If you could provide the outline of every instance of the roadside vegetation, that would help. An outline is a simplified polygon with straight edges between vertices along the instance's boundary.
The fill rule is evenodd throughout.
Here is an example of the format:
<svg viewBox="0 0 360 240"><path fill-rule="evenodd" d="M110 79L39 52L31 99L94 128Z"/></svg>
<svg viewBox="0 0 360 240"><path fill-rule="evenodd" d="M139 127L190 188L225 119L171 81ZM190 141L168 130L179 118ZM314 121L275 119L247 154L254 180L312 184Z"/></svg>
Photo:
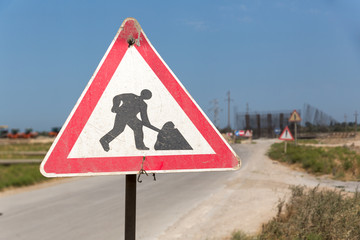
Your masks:
<svg viewBox="0 0 360 240"><path fill-rule="evenodd" d="M284 143L276 143L271 146L268 155L271 159L302 167L303 168L310 173L318 175L326 174L340 180L360 180L360 155L346 147L319 147L289 144L288 144L286 153L284 153Z"/></svg>
<svg viewBox="0 0 360 240"><path fill-rule="evenodd" d="M319 144L319 141L315 139L298 139L297 142L301 144Z"/></svg>
<svg viewBox="0 0 360 240"><path fill-rule="evenodd" d="M34 184L40 182L44 181L48 178L42 176L39 170L39 163L24 163L20 164L0 164L0 192L6 188L26 186ZM0 145L0 159L2 160L25 159L43 159L47 150L51 147L51 143L11 143L9 144Z"/></svg>
<svg viewBox="0 0 360 240"><path fill-rule="evenodd" d="M15 187L27 186L30 185L47 180L48 179L43 176L42 176L39 170L39 164L29 163L25 164L4 165L0 165L0 191L1 191L6 188Z"/></svg>
<svg viewBox="0 0 360 240"><path fill-rule="evenodd" d="M51 143L10 143L8 144L0 145L0 159L42 159L45 155L46 151L47 152L51 145Z"/></svg>
<svg viewBox="0 0 360 240"><path fill-rule="evenodd" d="M301 186L293 186L291 189L291 195L288 201L280 200L277 207L278 211L276 216L271 220L263 225L261 232L256 236L249 236L240 231L233 233L232 240L268 239L273 240L277 239L281 240L290 239L325 240L352 240L359 239L360 235L360 195L358 192L354 193L348 193L338 190L321 190L317 187L309 190Z"/></svg>

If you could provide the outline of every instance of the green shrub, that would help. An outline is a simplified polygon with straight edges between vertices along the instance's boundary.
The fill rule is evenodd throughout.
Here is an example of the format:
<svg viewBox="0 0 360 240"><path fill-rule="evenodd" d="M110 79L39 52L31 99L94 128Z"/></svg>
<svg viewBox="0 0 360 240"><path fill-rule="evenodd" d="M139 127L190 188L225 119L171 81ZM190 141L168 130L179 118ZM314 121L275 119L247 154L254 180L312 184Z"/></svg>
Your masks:
<svg viewBox="0 0 360 240"><path fill-rule="evenodd" d="M232 236L231 240L255 240L258 238L256 237L249 236L241 231L237 231L233 233Z"/></svg>
<svg viewBox="0 0 360 240"><path fill-rule="evenodd" d="M346 158L343 163L343 166L345 170L348 170L353 167L353 165L351 161L347 158Z"/></svg>
<svg viewBox="0 0 360 240"><path fill-rule="evenodd" d="M289 144L288 143L287 153L284 153L284 143L276 143L271 146L268 155L271 159L289 163L290 164L298 164L310 173L321 174L332 174L337 178L353 178L357 180L360 173L360 155L346 147L337 147L333 148L317 147Z"/></svg>
<svg viewBox="0 0 360 240"><path fill-rule="evenodd" d="M1 166L0 164L0 191L5 188L12 187L17 187L31 185L37 182L41 182L47 179L43 176L42 176L39 170L39 164L15 164L17 165Z"/></svg>

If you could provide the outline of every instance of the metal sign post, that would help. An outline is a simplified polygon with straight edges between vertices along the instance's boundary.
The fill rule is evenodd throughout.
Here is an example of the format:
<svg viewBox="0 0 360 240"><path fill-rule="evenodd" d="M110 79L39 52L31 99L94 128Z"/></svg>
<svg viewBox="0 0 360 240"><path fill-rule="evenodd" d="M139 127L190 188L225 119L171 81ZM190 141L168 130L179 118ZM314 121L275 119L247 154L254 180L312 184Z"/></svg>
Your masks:
<svg viewBox="0 0 360 240"><path fill-rule="evenodd" d="M294 122L295 126L293 127L295 127L294 132L295 130L295 145L297 145L297 122L301 122L301 118L299 114L296 110L294 110L291 115L289 119L289 122Z"/></svg>
<svg viewBox="0 0 360 240"><path fill-rule="evenodd" d="M294 122L295 126L295 145L297 145L297 124L298 123Z"/></svg>
<svg viewBox="0 0 360 240"><path fill-rule="evenodd" d="M132 174L130 175L126 175L126 181L125 186L126 184L125 194L126 192L125 201L125 240L135 240L136 232L136 189L137 185L136 180L136 174Z"/></svg>

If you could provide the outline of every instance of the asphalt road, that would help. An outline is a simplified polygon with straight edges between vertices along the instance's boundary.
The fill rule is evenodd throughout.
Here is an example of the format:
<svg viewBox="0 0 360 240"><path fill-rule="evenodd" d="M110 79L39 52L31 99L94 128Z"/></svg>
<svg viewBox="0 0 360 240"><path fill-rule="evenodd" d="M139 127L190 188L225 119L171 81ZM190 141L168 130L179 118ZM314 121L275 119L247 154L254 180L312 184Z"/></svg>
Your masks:
<svg viewBox="0 0 360 240"><path fill-rule="evenodd" d="M13 195L0 197L0 240L36 240L49 239L53 240L68 239L107 240L124 238L125 176L104 176L102 177L86 177L44 188L31 191L27 191ZM172 225L187 212L194 208L207 198L224 188L226 182L237 176L241 171L192 173L157 174L157 181L153 181L152 176L142 176L143 183L138 183L137 198L137 239L157 239L168 227ZM241 158L244 167L247 163L250 155L244 147L237 146L236 150Z"/></svg>

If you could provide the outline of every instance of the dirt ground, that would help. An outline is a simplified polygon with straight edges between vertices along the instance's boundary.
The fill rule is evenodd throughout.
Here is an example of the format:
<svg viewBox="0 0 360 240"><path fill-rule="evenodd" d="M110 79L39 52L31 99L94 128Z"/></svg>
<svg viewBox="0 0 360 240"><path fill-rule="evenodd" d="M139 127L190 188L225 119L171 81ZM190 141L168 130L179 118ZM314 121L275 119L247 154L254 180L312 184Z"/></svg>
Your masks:
<svg viewBox="0 0 360 240"><path fill-rule="evenodd" d="M240 144L232 146L240 152L245 148L249 155L245 157L242 168L237 176L227 183L226 187L219 192L215 193L208 199L186 214L175 224L169 228L159 239L229 239L233 231L240 230L248 234L257 234L261 229L262 224L268 221L276 215L278 199L283 199L290 195L289 185L305 185L310 187L314 187L320 184L320 187L340 187L346 190L354 191L358 183L350 182L345 183L329 180L325 178L318 178L299 171L294 171L289 168L269 159L266 155L266 153L272 143L278 140L257 140L255 144Z"/></svg>
<svg viewBox="0 0 360 240"><path fill-rule="evenodd" d="M319 143L320 144L305 144L303 145L308 145L322 147L333 147L342 146L347 147L352 150L358 152L356 153L360 153L360 134L354 135L355 134L336 133L332 133L334 134L329 134L327 137L316 139Z"/></svg>
<svg viewBox="0 0 360 240"><path fill-rule="evenodd" d="M359 142L360 140L360 134L356 134L351 132L346 133L344 132L333 132L335 133L323 134L321 138L318 139L320 143L325 144L351 144L354 142Z"/></svg>

